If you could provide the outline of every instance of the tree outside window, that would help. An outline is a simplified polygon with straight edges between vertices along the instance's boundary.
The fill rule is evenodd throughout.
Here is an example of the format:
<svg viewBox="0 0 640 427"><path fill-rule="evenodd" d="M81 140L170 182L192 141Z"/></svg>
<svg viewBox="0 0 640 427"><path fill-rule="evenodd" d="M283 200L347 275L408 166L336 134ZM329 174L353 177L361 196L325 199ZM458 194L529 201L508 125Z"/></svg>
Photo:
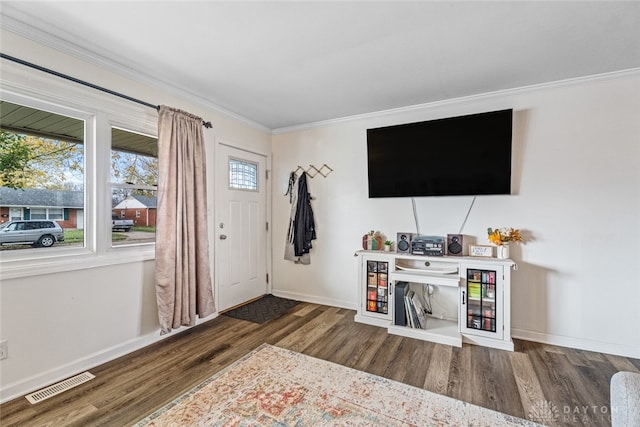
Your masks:
<svg viewBox="0 0 640 427"><path fill-rule="evenodd" d="M157 138L119 128L112 127L111 172L112 204L112 215L118 215L121 220L132 221L133 225L131 229L134 233L121 231L112 234L112 245L117 246L155 242L155 235L157 204L158 163L157 154Z"/></svg>
<svg viewBox="0 0 640 427"><path fill-rule="evenodd" d="M85 224L85 121L80 119L2 100L0 106L0 223L16 220L43 219L54 220L64 228L65 240L55 244L53 248L75 246L85 247L85 225L101 229L111 224ZM111 135L111 213L107 218L117 215L135 221L131 233L124 233L118 230L111 233L112 245L124 245L155 242L157 165L157 138L119 128L113 127ZM31 249L26 245L0 246L0 250Z"/></svg>
<svg viewBox="0 0 640 427"><path fill-rule="evenodd" d="M56 220L65 230L65 242L59 242L54 246L84 246L84 147L85 125L84 120L45 111L0 100L0 224L13 220L46 219ZM26 245L0 246L0 250L31 248Z"/></svg>

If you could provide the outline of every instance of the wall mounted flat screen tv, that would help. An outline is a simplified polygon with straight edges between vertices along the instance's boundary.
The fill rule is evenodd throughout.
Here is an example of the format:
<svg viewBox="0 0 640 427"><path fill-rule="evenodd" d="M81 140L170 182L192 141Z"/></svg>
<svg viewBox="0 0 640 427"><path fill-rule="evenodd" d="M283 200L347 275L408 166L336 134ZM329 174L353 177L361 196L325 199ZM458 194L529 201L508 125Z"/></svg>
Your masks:
<svg viewBox="0 0 640 427"><path fill-rule="evenodd" d="M371 129L367 130L369 198L479 195L511 194L512 116L512 109Z"/></svg>

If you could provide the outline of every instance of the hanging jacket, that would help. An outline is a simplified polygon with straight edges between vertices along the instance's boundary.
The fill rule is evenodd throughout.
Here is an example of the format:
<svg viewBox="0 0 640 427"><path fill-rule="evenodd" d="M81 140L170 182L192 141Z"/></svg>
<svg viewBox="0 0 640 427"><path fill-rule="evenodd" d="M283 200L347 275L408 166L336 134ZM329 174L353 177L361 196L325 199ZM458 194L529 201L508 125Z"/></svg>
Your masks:
<svg viewBox="0 0 640 427"><path fill-rule="evenodd" d="M298 263L302 257L296 257L295 254L294 244L295 238L295 220L297 208L298 188L298 178L295 172L291 172L287 192L284 196L289 195L291 208L285 248L284 259ZM303 258L309 258L308 254ZM304 264L309 264L309 262L304 262Z"/></svg>
<svg viewBox="0 0 640 427"><path fill-rule="evenodd" d="M313 211L311 205L311 197L308 192L307 183L307 175L304 171L298 179L298 189L297 206L294 223L294 246L295 256L301 256L308 253L312 247L312 240L316 240L316 235L314 217Z"/></svg>

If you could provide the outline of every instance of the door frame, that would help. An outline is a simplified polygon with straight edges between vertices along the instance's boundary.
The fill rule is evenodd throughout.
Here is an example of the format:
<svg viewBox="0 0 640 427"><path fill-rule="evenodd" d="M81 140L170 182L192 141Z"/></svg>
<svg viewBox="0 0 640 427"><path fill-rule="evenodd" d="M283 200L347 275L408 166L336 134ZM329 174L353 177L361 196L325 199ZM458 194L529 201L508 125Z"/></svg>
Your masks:
<svg viewBox="0 0 640 427"><path fill-rule="evenodd" d="M273 280L272 267L272 231L273 227L272 218L272 158L271 153L262 152L253 148L247 148L223 139L216 138L213 162L213 170L210 174L213 184L213 195L211 204L213 207L209 233L210 237L210 243L211 261L214 271L213 278L214 296L218 314L220 313L219 299L220 295L217 243L218 230L216 226L219 216L219 210L221 207L218 203L219 192L227 182L217 182L217 173L218 161L222 155L221 152L221 146L255 155L263 156L265 159L265 214L266 220L269 225L265 238L265 252L266 271L268 276L268 280L265 292L272 293L272 284Z"/></svg>

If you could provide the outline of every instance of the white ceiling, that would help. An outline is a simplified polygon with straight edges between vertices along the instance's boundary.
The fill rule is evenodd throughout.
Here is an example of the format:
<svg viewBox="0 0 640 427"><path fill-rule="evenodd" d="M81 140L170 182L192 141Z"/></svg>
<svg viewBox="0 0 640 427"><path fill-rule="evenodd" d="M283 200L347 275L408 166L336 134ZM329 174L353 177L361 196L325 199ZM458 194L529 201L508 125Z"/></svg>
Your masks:
<svg viewBox="0 0 640 427"><path fill-rule="evenodd" d="M465 2L402 1L354 2L137 1L25 2L2 1L2 14L13 22L27 22L64 50L90 56L122 71L186 91L191 98L238 115L270 129L275 129L461 97L640 67L640 2L574 2L477 1ZM126 87L110 89L126 93ZM144 100L156 104L163 100Z"/></svg>

